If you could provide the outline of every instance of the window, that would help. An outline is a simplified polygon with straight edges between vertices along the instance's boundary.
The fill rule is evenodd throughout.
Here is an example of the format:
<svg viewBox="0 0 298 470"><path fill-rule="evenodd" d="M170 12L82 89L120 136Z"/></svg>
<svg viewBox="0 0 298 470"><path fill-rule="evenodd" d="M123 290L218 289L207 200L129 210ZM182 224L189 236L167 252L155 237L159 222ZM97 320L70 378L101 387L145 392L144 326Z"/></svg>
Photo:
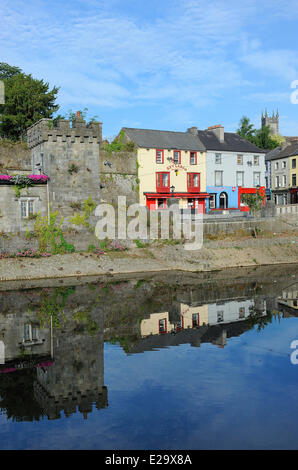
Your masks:
<svg viewBox="0 0 298 470"><path fill-rule="evenodd" d="M29 324L25 324L24 327L24 341L26 342L37 341L38 339L38 329L36 326Z"/></svg>
<svg viewBox="0 0 298 470"><path fill-rule="evenodd" d="M276 176L275 179L275 185L278 189L279 185L279 176Z"/></svg>
<svg viewBox="0 0 298 470"><path fill-rule="evenodd" d="M224 311L218 311L217 314L217 321L218 323L223 321L224 319Z"/></svg>
<svg viewBox="0 0 298 470"><path fill-rule="evenodd" d="M209 208L212 209L216 209L216 194L210 194L209 203Z"/></svg>
<svg viewBox="0 0 298 470"><path fill-rule="evenodd" d="M239 309L239 319L241 319L245 318L245 309L246 308L242 307L240 308Z"/></svg>
<svg viewBox="0 0 298 470"><path fill-rule="evenodd" d="M215 171L215 186L222 186L223 184L223 171Z"/></svg>
<svg viewBox="0 0 298 470"><path fill-rule="evenodd" d="M194 191L192 190L199 191L200 189L200 174L198 173L188 173L187 176L187 181L188 191Z"/></svg>
<svg viewBox="0 0 298 470"><path fill-rule="evenodd" d="M282 164L282 168L285 169L287 165L286 166L286 161L283 161Z"/></svg>
<svg viewBox="0 0 298 470"><path fill-rule="evenodd" d="M259 165L259 156L254 156L254 165Z"/></svg>
<svg viewBox="0 0 298 470"><path fill-rule="evenodd" d="M163 319L159 320L159 332L160 334L168 332L167 331L167 321L166 319Z"/></svg>
<svg viewBox="0 0 298 470"><path fill-rule="evenodd" d="M165 199L157 199L157 205L158 209L164 209L165 207Z"/></svg>
<svg viewBox="0 0 298 470"><path fill-rule="evenodd" d="M283 194L283 204L286 205L287 205L288 201L287 194Z"/></svg>
<svg viewBox="0 0 298 470"><path fill-rule="evenodd" d="M283 185L285 188L286 184L286 175L283 175Z"/></svg>
<svg viewBox="0 0 298 470"><path fill-rule="evenodd" d="M243 155L237 155L237 164L239 165L243 165Z"/></svg>
<svg viewBox="0 0 298 470"><path fill-rule="evenodd" d="M157 190L169 190L170 186L170 173L166 172L160 172L156 173L156 182Z"/></svg>
<svg viewBox="0 0 298 470"><path fill-rule="evenodd" d="M199 315L197 312L196 314L192 314L192 327L195 328L199 326Z"/></svg>
<svg viewBox="0 0 298 470"><path fill-rule="evenodd" d="M157 149L156 152L156 163L159 164L163 164L164 162L164 151L159 149Z"/></svg>
<svg viewBox="0 0 298 470"><path fill-rule="evenodd" d="M215 155L215 163L217 164L221 164L222 162L222 158L221 154L217 153Z"/></svg>
<svg viewBox="0 0 298 470"><path fill-rule="evenodd" d="M237 171L236 174L236 186L240 186L243 187L244 185L244 172L241 172Z"/></svg>
<svg viewBox="0 0 298 470"><path fill-rule="evenodd" d="M292 169L296 169L296 158L292 160Z"/></svg>
<svg viewBox="0 0 298 470"><path fill-rule="evenodd" d="M293 174L292 177L292 186L296 186L296 174Z"/></svg>
<svg viewBox="0 0 298 470"><path fill-rule="evenodd" d="M265 180L265 181L266 189L270 188L269 187L269 179L266 175Z"/></svg>
<svg viewBox="0 0 298 470"><path fill-rule="evenodd" d="M21 205L21 217L24 218L28 218L30 214L31 216L33 213L33 200L22 199L20 203Z"/></svg>
<svg viewBox="0 0 298 470"><path fill-rule="evenodd" d="M181 152L179 151L174 151L174 163L176 164L180 164L181 162Z"/></svg>
<svg viewBox="0 0 298 470"><path fill-rule="evenodd" d="M279 163L277 162L275 162L275 169L277 170L279 167Z"/></svg>
<svg viewBox="0 0 298 470"><path fill-rule="evenodd" d="M257 187L255 186L260 186L260 172L254 172L253 174L253 178L254 186Z"/></svg>
<svg viewBox="0 0 298 470"><path fill-rule="evenodd" d="M190 165L196 165L197 163L197 152L190 152Z"/></svg>

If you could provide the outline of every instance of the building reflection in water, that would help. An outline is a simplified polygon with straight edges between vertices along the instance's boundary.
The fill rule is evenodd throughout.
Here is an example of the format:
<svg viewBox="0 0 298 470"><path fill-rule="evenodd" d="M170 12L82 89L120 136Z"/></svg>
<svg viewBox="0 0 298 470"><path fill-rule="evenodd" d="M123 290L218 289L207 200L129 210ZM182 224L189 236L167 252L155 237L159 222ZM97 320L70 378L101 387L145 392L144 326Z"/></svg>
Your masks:
<svg viewBox="0 0 298 470"><path fill-rule="evenodd" d="M0 407L9 419L18 420L60 419L62 413L67 417L79 411L85 419L91 412L108 406L107 388L104 384L104 341L118 341L128 355L183 344L199 347L202 343L210 343L222 348L226 345L229 338L241 335L256 325L267 325L266 321L272 317L272 313L283 316L297 315L297 283L288 283L288 287L282 286L277 293L276 284L257 293L260 285L250 280L235 286L226 285L223 289L207 289L191 285L178 289L172 285L159 285L149 282L82 285L72 288L58 288L24 291L10 291L0 293L0 340L4 346L5 360L0 366Z"/></svg>

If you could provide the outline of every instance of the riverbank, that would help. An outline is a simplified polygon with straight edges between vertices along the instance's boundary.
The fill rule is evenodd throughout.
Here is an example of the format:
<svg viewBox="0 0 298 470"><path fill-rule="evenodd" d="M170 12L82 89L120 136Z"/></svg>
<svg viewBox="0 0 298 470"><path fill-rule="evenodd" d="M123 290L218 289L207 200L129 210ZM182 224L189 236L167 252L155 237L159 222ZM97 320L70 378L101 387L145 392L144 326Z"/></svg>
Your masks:
<svg viewBox="0 0 298 470"><path fill-rule="evenodd" d="M298 234L291 236L287 233L274 236L254 238L250 237L236 238L230 237L214 240L205 240L202 250L190 251L185 250L182 244L173 244L169 242L157 242L142 248L135 248L124 251L108 251L98 256L93 253L84 252L61 255L53 255L47 258L5 258L0 260L0 282L42 279L75 278L81 278L93 276L100 276L129 275L141 273L176 271L183 271L191 273L214 271L222 270L228 268L287 264L298 263Z"/></svg>

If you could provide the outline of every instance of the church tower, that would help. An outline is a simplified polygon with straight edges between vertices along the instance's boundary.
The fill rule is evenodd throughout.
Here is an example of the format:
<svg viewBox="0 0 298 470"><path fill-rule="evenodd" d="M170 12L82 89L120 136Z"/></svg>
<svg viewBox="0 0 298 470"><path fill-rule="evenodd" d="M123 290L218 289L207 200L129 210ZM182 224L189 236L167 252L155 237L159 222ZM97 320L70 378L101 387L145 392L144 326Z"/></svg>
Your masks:
<svg viewBox="0 0 298 470"><path fill-rule="evenodd" d="M267 126L269 126L271 135L279 135L279 113L278 109L275 115L274 110L271 117L268 116L267 109L264 116L263 111L262 113L261 124L262 122L262 127Z"/></svg>

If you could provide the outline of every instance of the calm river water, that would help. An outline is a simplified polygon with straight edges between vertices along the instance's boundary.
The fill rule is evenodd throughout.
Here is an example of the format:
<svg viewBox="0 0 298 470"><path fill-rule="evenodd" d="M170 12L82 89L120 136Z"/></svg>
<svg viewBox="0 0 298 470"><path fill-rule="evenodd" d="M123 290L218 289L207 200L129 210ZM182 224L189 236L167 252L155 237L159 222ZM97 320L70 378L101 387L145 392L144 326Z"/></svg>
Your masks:
<svg viewBox="0 0 298 470"><path fill-rule="evenodd" d="M268 267L193 275L174 273L163 275L159 274L131 279L89 279L84 283L64 280L11 287L2 285L0 303L0 449L99 449L112 450L183 449L298 449L298 302L298 266L284 266L279 268Z"/></svg>

